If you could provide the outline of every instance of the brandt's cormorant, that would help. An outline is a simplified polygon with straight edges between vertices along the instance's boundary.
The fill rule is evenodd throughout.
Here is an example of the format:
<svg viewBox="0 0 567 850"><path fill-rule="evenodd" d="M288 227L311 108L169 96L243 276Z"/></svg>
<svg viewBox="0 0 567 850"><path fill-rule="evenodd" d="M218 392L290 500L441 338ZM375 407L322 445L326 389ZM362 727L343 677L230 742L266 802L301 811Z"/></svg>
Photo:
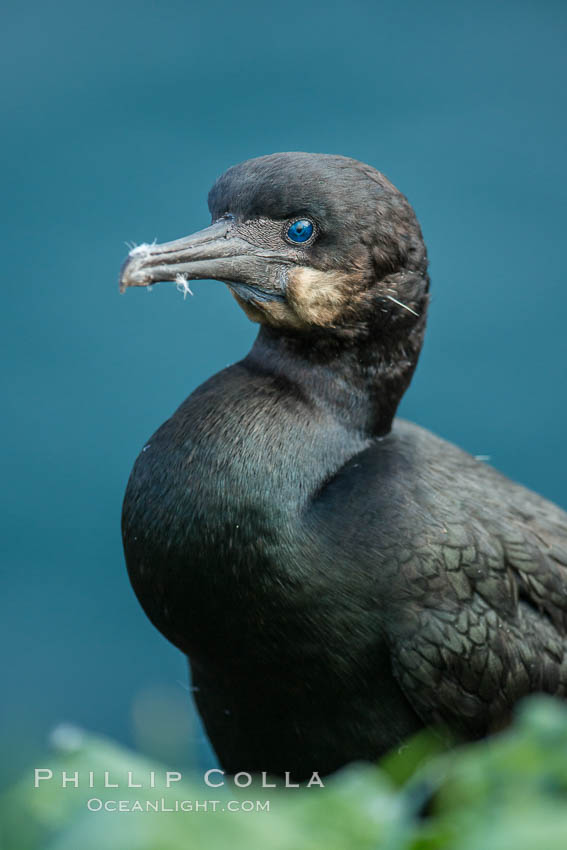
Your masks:
<svg viewBox="0 0 567 850"><path fill-rule="evenodd" d="M417 425L393 418L417 364L425 326L429 285L426 250L415 214L405 197L375 168L342 156L282 153L246 161L222 174L208 194L212 225L186 239L134 248L121 273L121 287L203 278L221 280L260 330L249 355L199 386L149 440L137 459L127 487L123 511L123 540L130 578L142 606L156 627L190 659L196 702L221 763L227 771L265 772L303 778L330 772L353 759L374 759L426 724L441 724L470 739L505 725L516 700L536 690L564 696L567 688L567 513Z"/></svg>

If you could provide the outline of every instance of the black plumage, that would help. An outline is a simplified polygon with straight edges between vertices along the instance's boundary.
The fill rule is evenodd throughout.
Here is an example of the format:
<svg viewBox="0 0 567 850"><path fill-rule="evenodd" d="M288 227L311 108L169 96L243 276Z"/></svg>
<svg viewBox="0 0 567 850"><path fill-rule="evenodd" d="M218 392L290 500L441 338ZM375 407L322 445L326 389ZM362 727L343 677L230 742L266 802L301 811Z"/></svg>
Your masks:
<svg viewBox="0 0 567 850"><path fill-rule="evenodd" d="M123 515L124 548L132 584L151 621L190 658L199 711L223 767L229 771L291 772L297 778L327 773L354 759L374 759L424 725L441 722L465 737L481 736L505 724L517 699L535 690L565 696L567 685L567 513L416 425L394 419L396 408L411 379L422 343L428 299L427 257L419 226L407 200L376 169L344 157L289 153L262 157L228 169L208 195L213 225L190 238L134 249L122 272L121 286L143 286L159 280L210 278L224 281L260 331L249 355L201 385L150 439L136 461L126 492ZM290 241L288 227L297 219L309 221L314 231L302 245Z"/></svg>

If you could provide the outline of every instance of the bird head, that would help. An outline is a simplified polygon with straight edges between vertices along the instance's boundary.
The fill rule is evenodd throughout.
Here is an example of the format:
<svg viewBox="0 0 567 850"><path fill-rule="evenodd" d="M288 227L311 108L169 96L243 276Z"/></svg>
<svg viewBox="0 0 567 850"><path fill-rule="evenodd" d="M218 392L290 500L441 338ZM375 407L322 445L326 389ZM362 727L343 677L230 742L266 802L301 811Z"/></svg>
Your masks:
<svg viewBox="0 0 567 850"><path fill-rule="evenodd" d="M227 170L213 185L208 200L213 224L194 234L168 243L138 246L130 254L121 272L120 288L149 285L160 281L217 280L225 283L250 319L262 324L302 334L321 333L354 337L373 335L381 330L413 332L423 325L428 296L427 254L417 219L407 199L377 170L356 160L340 156L294 152L279 153L248 160Z"/></svg>

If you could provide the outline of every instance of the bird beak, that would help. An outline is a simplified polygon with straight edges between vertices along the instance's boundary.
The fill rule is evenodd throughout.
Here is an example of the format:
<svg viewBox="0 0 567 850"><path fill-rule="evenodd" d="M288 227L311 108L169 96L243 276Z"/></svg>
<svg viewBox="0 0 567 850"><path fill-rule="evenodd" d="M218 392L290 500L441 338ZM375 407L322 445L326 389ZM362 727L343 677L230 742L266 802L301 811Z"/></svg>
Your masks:
<svg viewBox="0 0 567 850"><path fill-rule="evenodd" d="M120 291L124 292L127 287L148 286L158 282L203 279L213 279L229 283L245 284L253 287L257 286L267 293L271 291L269 268L277 257L274 252L264 251L252 245L234 232L234 226L231 220L224 219L192 235L173 241L161 244L141 245L133 249L122 268L120 276ZM272 294L276 295L278 287L274 285Z"/></svg>

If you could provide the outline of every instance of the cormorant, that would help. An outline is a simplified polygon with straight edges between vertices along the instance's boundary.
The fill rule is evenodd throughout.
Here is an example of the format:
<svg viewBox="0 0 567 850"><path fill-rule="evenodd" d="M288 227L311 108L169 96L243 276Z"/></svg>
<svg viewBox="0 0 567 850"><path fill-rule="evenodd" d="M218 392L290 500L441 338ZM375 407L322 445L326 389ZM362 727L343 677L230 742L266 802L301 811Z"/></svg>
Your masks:
<svg viewBox="0 0 567 850"><path fill-rule="evenodd" d="M302 778L329 773L354 759L373 760L423 726L440 723L470 739L504 726L517 699L536 690L565 697L567 686L567 513L451 444L393 415L415 369L424 334L429 288L426 250L415 214L405 197L375 168L342 156L281 152L242 163L222 174L208 194L212 226L177 241L135 248L122 270L121 288L169 280L215 279L225 283L245 313L261 327L249 355L199 386L146 443L130 476L123 507L123 540L129 575L139 600L154 625L190 659L196 702L216 753L227 772L265 772Z"/></svg>

